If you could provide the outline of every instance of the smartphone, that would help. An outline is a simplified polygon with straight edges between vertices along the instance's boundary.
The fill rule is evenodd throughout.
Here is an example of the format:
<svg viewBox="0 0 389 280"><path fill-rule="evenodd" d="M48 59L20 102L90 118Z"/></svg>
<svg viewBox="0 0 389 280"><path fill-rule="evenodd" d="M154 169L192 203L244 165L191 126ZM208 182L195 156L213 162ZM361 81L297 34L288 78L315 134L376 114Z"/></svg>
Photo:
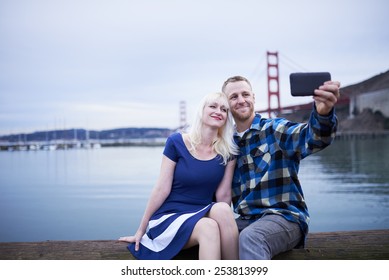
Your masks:
<svg viewBox="0 0 389 280"><path fill-rule="evenodd" d="M298 73L291 73L289 77L290 79L290 84L291 92L292 96L305 96L314 95L314 90L317 89L327 81L331 81L331 76L329 72L300 72Z"/></svg>

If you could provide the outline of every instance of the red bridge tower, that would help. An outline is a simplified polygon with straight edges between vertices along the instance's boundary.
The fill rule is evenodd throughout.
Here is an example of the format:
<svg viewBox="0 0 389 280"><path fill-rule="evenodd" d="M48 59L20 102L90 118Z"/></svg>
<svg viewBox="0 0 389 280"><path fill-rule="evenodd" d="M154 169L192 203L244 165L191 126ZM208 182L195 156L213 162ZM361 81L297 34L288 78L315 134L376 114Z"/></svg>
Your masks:
<svg viewBox="0 0 389 280"><path fill-rule="evenodd" d="M279 78L278 57L278 52L269 52L268 50L267 55L267 65L268 87L268 117L271 118L271 113L274 113L275 115L279 114L281 109L280 102ZM271 100L273 96L277 99L276 101L277 107L272 109Z"/></svg>

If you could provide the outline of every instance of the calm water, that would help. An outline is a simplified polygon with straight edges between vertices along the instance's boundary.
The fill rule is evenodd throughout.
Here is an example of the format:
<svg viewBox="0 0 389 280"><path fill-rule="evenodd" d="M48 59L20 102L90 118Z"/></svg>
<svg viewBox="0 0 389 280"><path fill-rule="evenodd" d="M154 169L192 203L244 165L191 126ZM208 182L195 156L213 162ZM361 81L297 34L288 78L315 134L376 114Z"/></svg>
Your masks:
<svg viewBox="0 0 389 280"><path fill-rule="evenodd" d="M0 152L0 241L80 240L85 239L115 239L121 236L134 233L137 228L152 188L158 176L163 147L132 147L130 148L105 148L94 150L83 150L20 152ZM311 216L310 232L325 231L375 229L389 228L389 162L389 139L374 140L338 141L324 151L303 160L301 164L300 177Z"/></svg>

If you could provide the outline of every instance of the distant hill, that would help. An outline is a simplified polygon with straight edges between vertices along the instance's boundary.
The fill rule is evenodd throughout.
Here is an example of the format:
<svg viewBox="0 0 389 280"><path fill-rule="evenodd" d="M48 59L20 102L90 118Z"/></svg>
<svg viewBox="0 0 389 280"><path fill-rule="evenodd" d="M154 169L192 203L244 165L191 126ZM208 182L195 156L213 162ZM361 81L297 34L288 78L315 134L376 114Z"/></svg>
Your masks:
<svg viewBox="0 0 389 280"><path fill-rule="evenodd" d="M341 88L341 94L346 96L358 94L380 90L389 88L389 70L385 72L380 74L379 74L361 82Z"/></svg>
<svg viewBox="0 0 389 280"><path fill-rule="evenodd" d="M0 136L0 140L13 142L22 141L50 141L58 139L65 140L78 140L97 139L101 140L130 139L167 138L172 132L172 130L167 128L131 128L122 128L98 131L96 130L76 129L41 131L25 134L15 134Z"/></svg>

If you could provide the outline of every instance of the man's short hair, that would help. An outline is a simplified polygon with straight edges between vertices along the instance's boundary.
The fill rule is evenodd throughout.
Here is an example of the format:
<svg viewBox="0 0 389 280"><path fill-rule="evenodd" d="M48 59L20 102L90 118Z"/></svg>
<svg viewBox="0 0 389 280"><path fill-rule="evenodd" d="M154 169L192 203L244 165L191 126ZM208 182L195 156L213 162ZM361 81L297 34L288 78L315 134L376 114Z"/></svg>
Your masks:
<svg viewBox="0 0 389 280"><path fill-rule="evenodd" d="M250 87L251 88L252 88L251 84L248 79L242 76L233 76L229 78L223 83L222 89L222 93L223 91L225 94L225 90L224 92L226 85L227 87L227 84L240 81L244 81L248 83Z"/></svg>

